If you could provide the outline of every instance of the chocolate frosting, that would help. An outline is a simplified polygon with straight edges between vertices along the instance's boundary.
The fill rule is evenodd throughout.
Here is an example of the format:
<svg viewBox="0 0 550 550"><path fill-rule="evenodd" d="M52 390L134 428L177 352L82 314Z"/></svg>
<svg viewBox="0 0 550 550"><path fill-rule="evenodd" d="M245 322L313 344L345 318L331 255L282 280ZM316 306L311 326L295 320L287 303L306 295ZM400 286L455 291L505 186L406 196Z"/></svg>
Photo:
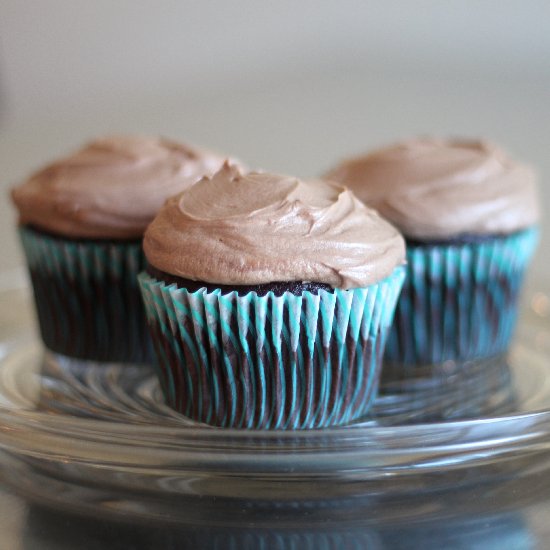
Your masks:
<svg viewBox="0 0 550 550"><path fill-rule="evenodd" d="M164 138L114 136L97 140L71 155L43 168L13 190L12 197L19 210L21 224L28 224L53 233L73 238L110 239L127 239L140 238L166 198L179 192L195 183L203 176L215 173L224 162L224 158L210 152L193 148Z"/></svg>
<svg viewBox="0 0 550 550"><path fill-rule="evenodd" d="M512 161L503 151L487 142L432 139L425 138L404 142L361 156L346 160L324 176L347 186L363 201L375 208L402 231L405 236L420 239L447 239L463 234L508 234L535 224L539 215L535 176L529 167Z"/></svg>
<svg viewBox="0 0 550 550"><path fill-rule="evenodd" d="M366 207L347 189L321 181L304 181L291 177L256 172L244 175L237 168L226 163L212 178L204 178L194 186L167 201L145 233L144 248L147 259L152 266L170 275L222 285L251 285L282 281L312 281L343 289L368 286L388 276L398 264L404 263L404 240L394 227L384 220L373 210Z"/></svg>

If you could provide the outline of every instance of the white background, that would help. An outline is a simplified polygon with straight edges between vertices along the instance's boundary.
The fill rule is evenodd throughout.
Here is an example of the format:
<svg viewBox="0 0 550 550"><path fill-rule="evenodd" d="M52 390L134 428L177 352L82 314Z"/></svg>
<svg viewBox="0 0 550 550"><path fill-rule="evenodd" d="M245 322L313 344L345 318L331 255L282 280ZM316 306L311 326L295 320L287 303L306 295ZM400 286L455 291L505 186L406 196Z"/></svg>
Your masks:
<svg viewBox="0 0 550 550"><path fill-rule="evenodd" d="M545 209L550 212L550 193L547 181L550 169L550 2L543 0L293 0L93 0L0 0L0 192L0 273L22 264L7 189L35 168L101 134L132 132L162 134L239 156L252 166L303 176L317 175L343 156L416 134L485 136L507 147L515 156L538 166ZM545 239L535 264L535 274L542 279L548 248Z"/></svg>

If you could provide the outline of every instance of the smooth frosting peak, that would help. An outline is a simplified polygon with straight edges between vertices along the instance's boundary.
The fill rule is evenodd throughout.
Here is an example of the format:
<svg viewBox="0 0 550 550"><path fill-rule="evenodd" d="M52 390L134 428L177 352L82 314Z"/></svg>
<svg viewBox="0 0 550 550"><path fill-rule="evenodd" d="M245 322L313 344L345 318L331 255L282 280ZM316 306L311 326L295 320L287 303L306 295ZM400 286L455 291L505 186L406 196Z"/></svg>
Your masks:
<svg viewBox="0 0 550 550"><path fill-rule="evenodd" d="M390 275L394 268L405 260L404 241L396 229L384 220L373 210L366 207L347 189L321 181L303 181L293 177L256 172L243 174L236 167L226 164L212 177L203 179L194 186L167 201L145 233L144 248L147 259L152 266L169 274L193 280L223 285L251 285L283 281L303 281L323 283L339 288L365 287Z"/></svg>
<svg viewBox="0 0 550 550"><path fill-rule="evenodd" d="M163 138L132 136L111 136L92 142L73 154L47 166L13 189L12 196L20 214L20 223L34 225L41 229L73 238L126 239L139 238L167 198L196 183L201 177L215 173L225 161L222 156Z"/></svg>
<svg viewBox="0 0 550 550"><path fill-rule="evenodd" d="M403 232L407 237L423 239L444 239L463 234L506 234L531 226L538 221L539 214L535 175L531 168L512 160L500 149L484 141L448 140L423 138L404 142L344 161L324 176L349 187L362 201L376 209Z"/></svg>

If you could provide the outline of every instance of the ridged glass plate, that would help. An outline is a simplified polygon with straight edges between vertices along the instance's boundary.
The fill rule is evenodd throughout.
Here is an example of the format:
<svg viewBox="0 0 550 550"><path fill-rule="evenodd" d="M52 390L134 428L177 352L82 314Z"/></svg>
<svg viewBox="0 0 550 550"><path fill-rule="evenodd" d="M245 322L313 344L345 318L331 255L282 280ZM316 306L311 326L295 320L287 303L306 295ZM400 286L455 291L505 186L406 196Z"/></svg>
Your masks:
<svg viewBox="0 0 550 550"><path fill-rule="evenodd" d="M289 526L306 511L307 521L322 524L330 517L352 522L406 522L444 517L452 512L505 514L525 491L531 498L546 487L539 475L546 470L550 445L550 298L544 292L530 292L523 308L517 334L509 355L457 366L451 363L407 372L387 370L372 414L361 422L345 427L312 431L274 432L226 430L197 425L164 406L154 374L148 367L82 364L45 352L34 330L31 301L26 289L0 291L0 444L2 481L20 493L46 504L86 513L193 524L233 525L242 519L260 526L267 510L276 509L279 520Z"/></svg>

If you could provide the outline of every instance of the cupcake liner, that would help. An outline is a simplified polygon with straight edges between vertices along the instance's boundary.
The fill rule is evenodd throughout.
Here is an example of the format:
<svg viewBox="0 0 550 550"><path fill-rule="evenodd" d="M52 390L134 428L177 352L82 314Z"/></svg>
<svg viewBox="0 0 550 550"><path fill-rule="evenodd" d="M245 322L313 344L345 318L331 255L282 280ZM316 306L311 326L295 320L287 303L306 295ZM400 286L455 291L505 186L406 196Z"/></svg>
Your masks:
<svg viewBox="0 0 550 550"><path fill-rule="evenodd" d="M302 429L344 424L364 415L370 407L378 385L381 357L397 299L405 274L400 266L386 279L365 289L305 292L297 296L288 291L277 297L272 291L261 297L253 291L239 297L237 292L222 294L219 288L209 293L205 288L191 292L174 284L168 285L143 273L139 277L149 323L157 355L160 382L169 405L186 416L203 423L224 427L274 429Z"/></svg>
<svg viewBox="0 0 550 550"><path fill-rule="evenodd" d="M529 229L512 235L474 243L421 245L409 245L407 253L407 276L397 307L384 358L386 362L418 365L440 363L450 360L461 361L494 355L506 351L516 324L518 298L526 267L535 249L538 239L538 229Z"/></svg>
<svg viewBox="0 0 550 550"><path fill-rule="evenodd" d="M46 347L55 352L74 358L105 362L151 363L153 359L153 352L137 281L137 275L146 263L139 242L80 241L68 240L48 235L27 227L21 227L20 234L28 265L33 287L41 335Z"/></svg>

